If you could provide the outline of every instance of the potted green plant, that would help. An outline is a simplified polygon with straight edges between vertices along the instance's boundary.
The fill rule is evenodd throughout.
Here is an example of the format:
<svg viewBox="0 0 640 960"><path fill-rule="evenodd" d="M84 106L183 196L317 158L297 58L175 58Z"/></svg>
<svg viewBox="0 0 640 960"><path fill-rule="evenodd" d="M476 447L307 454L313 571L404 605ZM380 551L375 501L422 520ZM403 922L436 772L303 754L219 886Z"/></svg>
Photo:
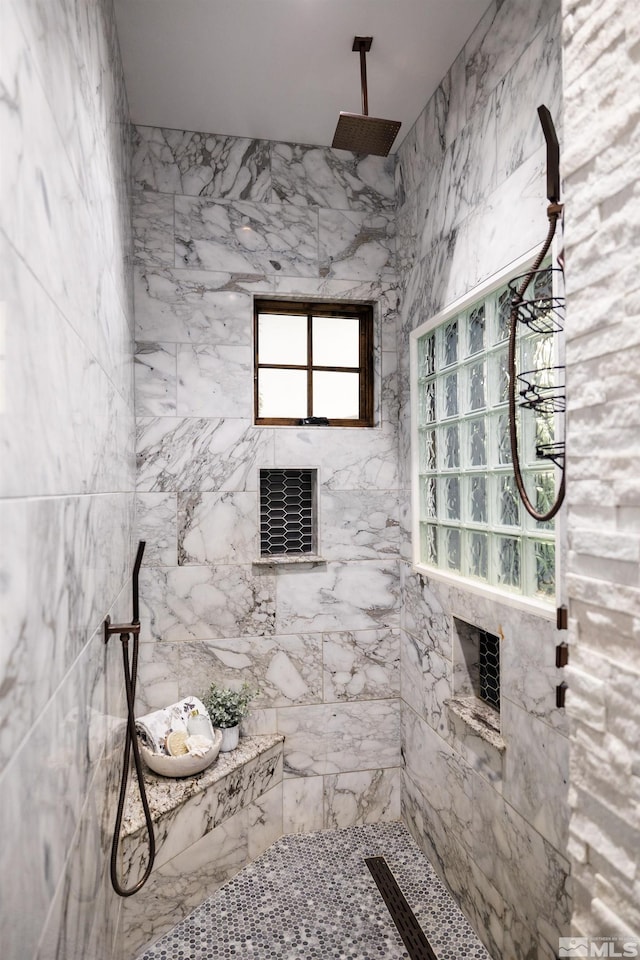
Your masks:
<svg viewBox="0 0 640 960"><path fill-rule="evenodd" d="M222 729L223 740L220 749L222 753L234 749L238 745L239 733L239 722L249 713L249 703L255 694L247 683L243 683L239 690L223 687L214 682L202 699L207 710L213 726Z"/></svg>

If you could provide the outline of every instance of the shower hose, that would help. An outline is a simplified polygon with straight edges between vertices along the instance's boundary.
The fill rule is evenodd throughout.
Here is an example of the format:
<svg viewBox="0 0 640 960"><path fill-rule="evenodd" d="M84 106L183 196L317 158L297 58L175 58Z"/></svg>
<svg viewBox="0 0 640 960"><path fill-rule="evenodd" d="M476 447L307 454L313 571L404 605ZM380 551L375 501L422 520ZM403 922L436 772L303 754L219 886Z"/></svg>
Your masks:
<svg viewBox="0 0 640 960"><path fill-rule="evenodd" d="M508 360L509 384L508 403L511 453L515 480L522 501L529 514L540 523L553 519L561 507L565 494L565 471L563 466L557 498L549 510L543 513L538 512L530 500L525 487L520 465L517 436L516 405L516 340L518 317L518 309L523 300L524 295L536 272L540 267L550 248L556 232L557 224L563 209L561 204L551 203L548 208L549 229L544 244L513 298L510 316Z"/></svg>
<svg viewBox="0 0 640 960"><path fill-rule="evenodd" d="M116 893L122 897L128 897L138 892L147 881L151 873L155 857L155 839L152 819L147 799L135 726L134 707L138 660L138 634L134 631L131 667L129 661L129 633L121 633L125 687L127 704L127 720L122 773L116 818L112 843L110 871L112 885ZM133 887L126 888L121 885L117 873L118 851L126 794L131 752L133 750L134 762L149 840L149 860L143 875Z"/></svg>

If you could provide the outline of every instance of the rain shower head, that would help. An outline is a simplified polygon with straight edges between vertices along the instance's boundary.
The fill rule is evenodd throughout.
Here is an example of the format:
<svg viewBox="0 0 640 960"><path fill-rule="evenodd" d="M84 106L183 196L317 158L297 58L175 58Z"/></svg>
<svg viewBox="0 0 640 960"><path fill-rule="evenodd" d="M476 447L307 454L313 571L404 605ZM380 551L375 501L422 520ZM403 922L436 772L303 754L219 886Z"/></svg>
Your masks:
<svg viewBox="0 0 640 960"><path fill-rule="evenodd" d="M343 149L359 153L387 156L402 123L368 116L368 101L366 67L366 53L371 50L372 37L354 37L352 51L360 53L362 104L363 113L360 115L341 111L332 144L333 148Z"/></svg>

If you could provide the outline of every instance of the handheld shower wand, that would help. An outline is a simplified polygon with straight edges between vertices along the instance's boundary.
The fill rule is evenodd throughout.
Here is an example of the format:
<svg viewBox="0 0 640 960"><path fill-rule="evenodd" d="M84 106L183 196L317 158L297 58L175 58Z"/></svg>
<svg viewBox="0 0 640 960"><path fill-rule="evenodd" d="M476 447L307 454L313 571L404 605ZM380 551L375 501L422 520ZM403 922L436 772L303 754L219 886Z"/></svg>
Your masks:
<svg viewBox="0 0 640 960"><path fill-rule="evenodd" d="M122 645L125 690L127 702L127 725L126 729L121 782L112 845L110 870L112 885L116 893L122 897L128 897L139 891L150 876L155 858L155 838L152 819L147 799L135 727L135 692L137 673L140 624L139 615L139 574L145 547L145 541L139 541L132 573L133 614L131 624L112 624L108 616L104 623L104 640L106 644L113 634L119 634ZM149 861L142 877L133 887L126 889L120 883L117 873L118 849L126 795L129 766L131 751L133 751L134 763L149 839ZM130 636L133 636L133 651L130 665L128 648Z"/></svg>

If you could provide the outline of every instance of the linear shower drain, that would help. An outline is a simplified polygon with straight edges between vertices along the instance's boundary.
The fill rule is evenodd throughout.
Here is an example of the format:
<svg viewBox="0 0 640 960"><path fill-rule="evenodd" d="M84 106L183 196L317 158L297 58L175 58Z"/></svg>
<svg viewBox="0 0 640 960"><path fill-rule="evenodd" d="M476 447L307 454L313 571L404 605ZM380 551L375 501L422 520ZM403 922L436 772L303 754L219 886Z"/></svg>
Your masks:
<svg viewBox="0 0 640 960"><path fill-rule="evenodd" d="M393 875L384 857L365 858L365 863L369 869L402 939L411 960L438 960L426 936L404 896Z"/></svg>

